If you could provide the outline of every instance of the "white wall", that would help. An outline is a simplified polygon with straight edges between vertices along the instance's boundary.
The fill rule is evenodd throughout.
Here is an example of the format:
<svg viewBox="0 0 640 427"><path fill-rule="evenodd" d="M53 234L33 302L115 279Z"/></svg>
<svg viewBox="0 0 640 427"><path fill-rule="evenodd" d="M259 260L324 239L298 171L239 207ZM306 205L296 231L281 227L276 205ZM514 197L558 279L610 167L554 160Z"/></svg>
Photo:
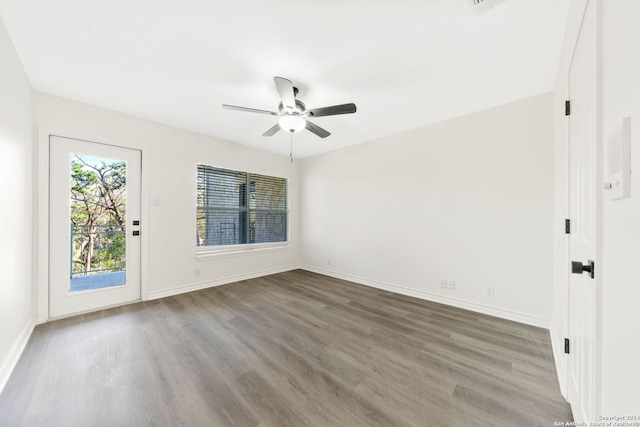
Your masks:
<svg viewBox="0 0 640 427"><path fill-rule="evenodd" d="M602 413L606 415L632 414L640 415L640 322L637 315L640 311L640 275L637 268L640 256L640 4L637 0L602 0L603 14L603 140L605 144L614 125L625 117L631 117L631 198L617 201L608 201L605 194L603 218L602 352Z"/></svg>
<svg viewBox="0 0 640 427"><path fill-rule="evenodd" d="M0 391L3 387L33 328L32 311L32 283L33 235L32 231L33 211L33 193L32 189L33 151L31 115L32 103L32 89L3 23L0 19L0 199Z"/></svg>
<svg viewBox="0 0 640 427"><path fill-rule="evenodd" d="M142 235L147 238L148 250L144 251L143 275L150 299L285 270L297 267L299 260L298 214L299 210L299 162L290 163L289 158L172 127L50 95L36 92L34 100L34 121L41 129L56 128L123 142L143 150L147 166L143 163L143 179L148 185L143 205L148 214L148 224L142 224ZM287 178L290 180L291 244L287 250L213 260L199 261L195 259L196 167L197 163ZM152 202L157 197L161 197L161 205L157 206ZM194 275L194 268L200 268L200 277Z"/></svg>
<svg viewBox="0 0 640 427"><path fill-rule="evenodd" d="M302 264L308 269L407 294L460 306L548 328L551 317L553 225L553 95L549 93L303 160L302 177ZM440 278L455 279L456 290L440 289ZM486 286L495 286L495 298L484 295Z"/></svg>

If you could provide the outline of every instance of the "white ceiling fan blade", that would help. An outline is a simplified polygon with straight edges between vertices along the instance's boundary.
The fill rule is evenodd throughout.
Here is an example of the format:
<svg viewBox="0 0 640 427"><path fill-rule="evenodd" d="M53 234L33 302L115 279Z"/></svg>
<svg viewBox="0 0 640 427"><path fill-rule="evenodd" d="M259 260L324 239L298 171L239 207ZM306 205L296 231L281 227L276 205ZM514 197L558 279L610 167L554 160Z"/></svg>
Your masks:
<svg viewBox="0 0 640 427"><path fill-rule="evenodd" d="M281 128L279 124L277 122L275 125L265 132L262 136L269 137L275 135Z"/></svg>
<svg viewBox="0 0 640 427"><path fill-rule="evenodd" d="M265 110L250 108L238 106L223 104L222 107L226 109L234 110L238 111L256 113L272 115L276 116L279 114L278 113Z"/></svg>
<svg viewBox="0 0 640 427"><path fill-rule="evenodd" d="M275 83L284 107L292 110L296 108L295 101L295 96L294 91L293 84L290 80L280 77L274 77L274 81Z"/></svg>

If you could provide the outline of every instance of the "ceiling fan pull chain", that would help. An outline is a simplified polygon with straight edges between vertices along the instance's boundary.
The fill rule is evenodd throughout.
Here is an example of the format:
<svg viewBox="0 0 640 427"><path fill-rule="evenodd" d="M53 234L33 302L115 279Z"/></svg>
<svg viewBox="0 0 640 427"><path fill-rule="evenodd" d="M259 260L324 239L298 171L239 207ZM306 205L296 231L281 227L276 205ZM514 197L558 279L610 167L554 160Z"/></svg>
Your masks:
<svg viewBox="0 0 640 427"><path fill-rule="evenodd" d="M293 157L292 153L293 149L293 133L290 133L290 162L293 163Z"/></svg>

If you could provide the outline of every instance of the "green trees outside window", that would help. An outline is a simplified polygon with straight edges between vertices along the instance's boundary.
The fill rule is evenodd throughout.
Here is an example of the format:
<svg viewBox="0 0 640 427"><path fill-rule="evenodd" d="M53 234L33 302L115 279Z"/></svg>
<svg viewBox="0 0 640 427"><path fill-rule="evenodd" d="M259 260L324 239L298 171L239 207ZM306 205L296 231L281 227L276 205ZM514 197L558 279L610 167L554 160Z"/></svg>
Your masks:
<svg viewBox="0 0 640 427"><path fill-rule="evenodd" d="M125 270L125 246L126 170L126 162L77 155L71 157L71 258L72 262L71 277L120 271Z"/></svg>

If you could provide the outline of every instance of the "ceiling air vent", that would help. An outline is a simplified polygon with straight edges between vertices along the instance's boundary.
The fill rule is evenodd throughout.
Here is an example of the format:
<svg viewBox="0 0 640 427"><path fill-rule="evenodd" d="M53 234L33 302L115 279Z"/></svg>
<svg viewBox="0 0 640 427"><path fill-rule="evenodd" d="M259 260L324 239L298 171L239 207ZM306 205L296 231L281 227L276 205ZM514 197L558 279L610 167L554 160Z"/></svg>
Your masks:
<svg viewBox="0 0 640 427"><path fill-rule="evenodd" d="M482 12L490 9L503 2L505 0L469 0L473 13L477 15Z"/></svg>

